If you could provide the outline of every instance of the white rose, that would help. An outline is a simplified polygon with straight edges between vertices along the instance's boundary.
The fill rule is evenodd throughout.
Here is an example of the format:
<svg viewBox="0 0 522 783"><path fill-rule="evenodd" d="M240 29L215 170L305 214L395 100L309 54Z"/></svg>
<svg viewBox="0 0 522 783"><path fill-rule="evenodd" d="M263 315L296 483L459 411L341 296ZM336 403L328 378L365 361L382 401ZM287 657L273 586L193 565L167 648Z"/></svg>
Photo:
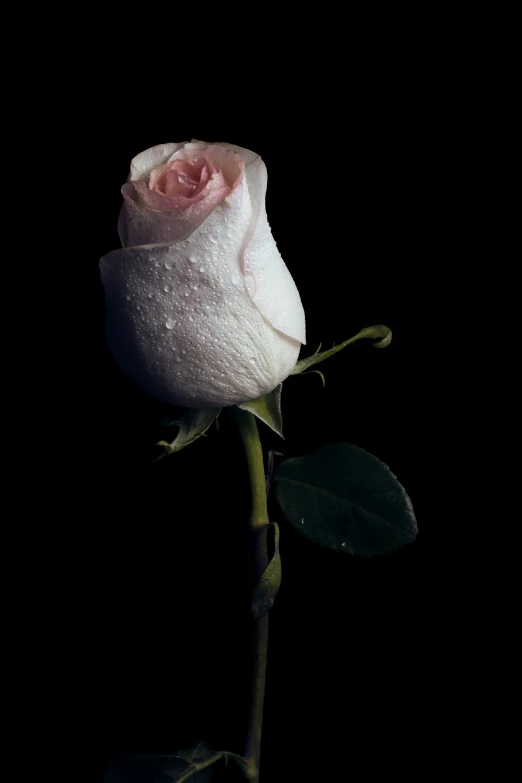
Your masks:
<svg viewBox="0 0 522 783"><path fill-rule="evenodd" d="M258 398L274 389L294 368L301 345L305 343L305 316L297 288L278 251L267 220L265 205L267 174L263 161L256 153L230 144L184 143L158 145L140 154L132 160L129 179L122 189L124 200L118 228L123 248L109 253L100 260L101 277L106 295L106 333L108 345L118 364L142 389L165 402L190 407L223 407Z"/></svg>

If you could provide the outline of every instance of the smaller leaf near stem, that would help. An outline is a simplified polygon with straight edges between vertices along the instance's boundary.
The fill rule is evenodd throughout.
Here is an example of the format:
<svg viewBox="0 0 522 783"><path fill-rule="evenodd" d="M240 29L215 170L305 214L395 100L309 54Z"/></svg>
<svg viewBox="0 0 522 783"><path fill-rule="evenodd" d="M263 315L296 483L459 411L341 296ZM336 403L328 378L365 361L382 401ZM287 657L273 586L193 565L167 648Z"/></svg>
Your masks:
<svg viewBox="0 0 522 783"><path fill-rule="evenodd" d="M155 461L161 459L167 455L177 452L191 444L204 435L219 415L221 409L217 408L204 408L200 409L186 408L180 420L178 421L171 421L168 426L178 425L180 429L175 439L170 443L163 441L159 441L157 445L165 446L165 451Z"/></svg>

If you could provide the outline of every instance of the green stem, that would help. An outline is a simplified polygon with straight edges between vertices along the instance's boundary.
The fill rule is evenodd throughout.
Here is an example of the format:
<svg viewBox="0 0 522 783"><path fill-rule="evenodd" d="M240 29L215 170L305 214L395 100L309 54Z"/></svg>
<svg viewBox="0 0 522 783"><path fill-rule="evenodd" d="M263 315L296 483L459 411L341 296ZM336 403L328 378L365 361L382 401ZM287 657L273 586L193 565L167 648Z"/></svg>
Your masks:
<svg viewBox="0 0 522 783"><path fill-rule="evenodd" d="M269 563L267 547L267 533L269 526L263 456L255 415L235 407L234 413L245 450L251 488L252 502L249 524L253 538L255 583L257 584ZM253 671L250 710L245 751L243 756L256 769L256 775L252 779L253 783L259 783L259 770L267 659L269 617L267 613L263 618L255 622Z"/></svg>

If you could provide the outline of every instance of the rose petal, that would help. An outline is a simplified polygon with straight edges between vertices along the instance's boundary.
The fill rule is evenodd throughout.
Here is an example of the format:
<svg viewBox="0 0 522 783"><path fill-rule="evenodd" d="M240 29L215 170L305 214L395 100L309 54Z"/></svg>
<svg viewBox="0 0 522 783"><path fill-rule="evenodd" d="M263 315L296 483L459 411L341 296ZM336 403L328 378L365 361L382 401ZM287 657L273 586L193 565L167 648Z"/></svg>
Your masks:
<svg viewBox="0 0 522 783"><path fill-rule="evenodd" d="M184 146L186 142L178 143L161 144L143 151L133 158L130 167L130 177L131 181L144 177L160 165L164 163L178 150Z"/></svg>
<svg viewBox="0 0 522 783"><path fill-rule="evenodd" d="M241 178L243 169L242 160L240 155L235 150L229 149L223 145L211 144L203 142L195 144L188 143L182 148L178 150L170 157L168 162L186 160L190 158L194 159L199 156L219 167L223 170L224 174L229 185L233 188L237 185Z"/></svg>
<svg viewBox="0 0 522 783"><path fill-rule="evenodd" d="M279 331L306 345L305 317L298 290L275 244L267 218L265 201L267 184L267 174L266 167L259 155L247 149L220 142L219 146L228 148L238 153L242 158L245 165L244 172L253 206L254 217L249 238L244 253L244 271L248 292L264 317Z"/></svg>
<svg viewBox="0 0 522 783"><path fill-rule="evenodd" d="M182 194L172 195L167 195L150 189L145 181L139 180L132 183L138 196L137 203L145 207L159 211L165 212L183 210L188 208L191 204L201 201L207 197L210 192L210 187L205 191L204 189L195 195L190 196L186 196Z"/></svg>

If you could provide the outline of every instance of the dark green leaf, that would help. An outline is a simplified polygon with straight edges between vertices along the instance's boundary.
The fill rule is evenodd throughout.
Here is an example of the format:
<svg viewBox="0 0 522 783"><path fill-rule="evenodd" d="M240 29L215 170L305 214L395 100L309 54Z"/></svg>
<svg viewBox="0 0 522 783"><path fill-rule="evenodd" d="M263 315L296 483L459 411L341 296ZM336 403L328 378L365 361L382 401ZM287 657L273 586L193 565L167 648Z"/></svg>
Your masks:
<svg viewBox="0 0 522 783"><path fill-rule="evenodd" d="M405 490L388 467L374 456L354 445L340 443L327 446L308 456L281 461L275 474L275 495L279 505L287 518L303 535L323 546L361 556L372 556L392 551L412 542L418 530L412 504Z"/></svg>

